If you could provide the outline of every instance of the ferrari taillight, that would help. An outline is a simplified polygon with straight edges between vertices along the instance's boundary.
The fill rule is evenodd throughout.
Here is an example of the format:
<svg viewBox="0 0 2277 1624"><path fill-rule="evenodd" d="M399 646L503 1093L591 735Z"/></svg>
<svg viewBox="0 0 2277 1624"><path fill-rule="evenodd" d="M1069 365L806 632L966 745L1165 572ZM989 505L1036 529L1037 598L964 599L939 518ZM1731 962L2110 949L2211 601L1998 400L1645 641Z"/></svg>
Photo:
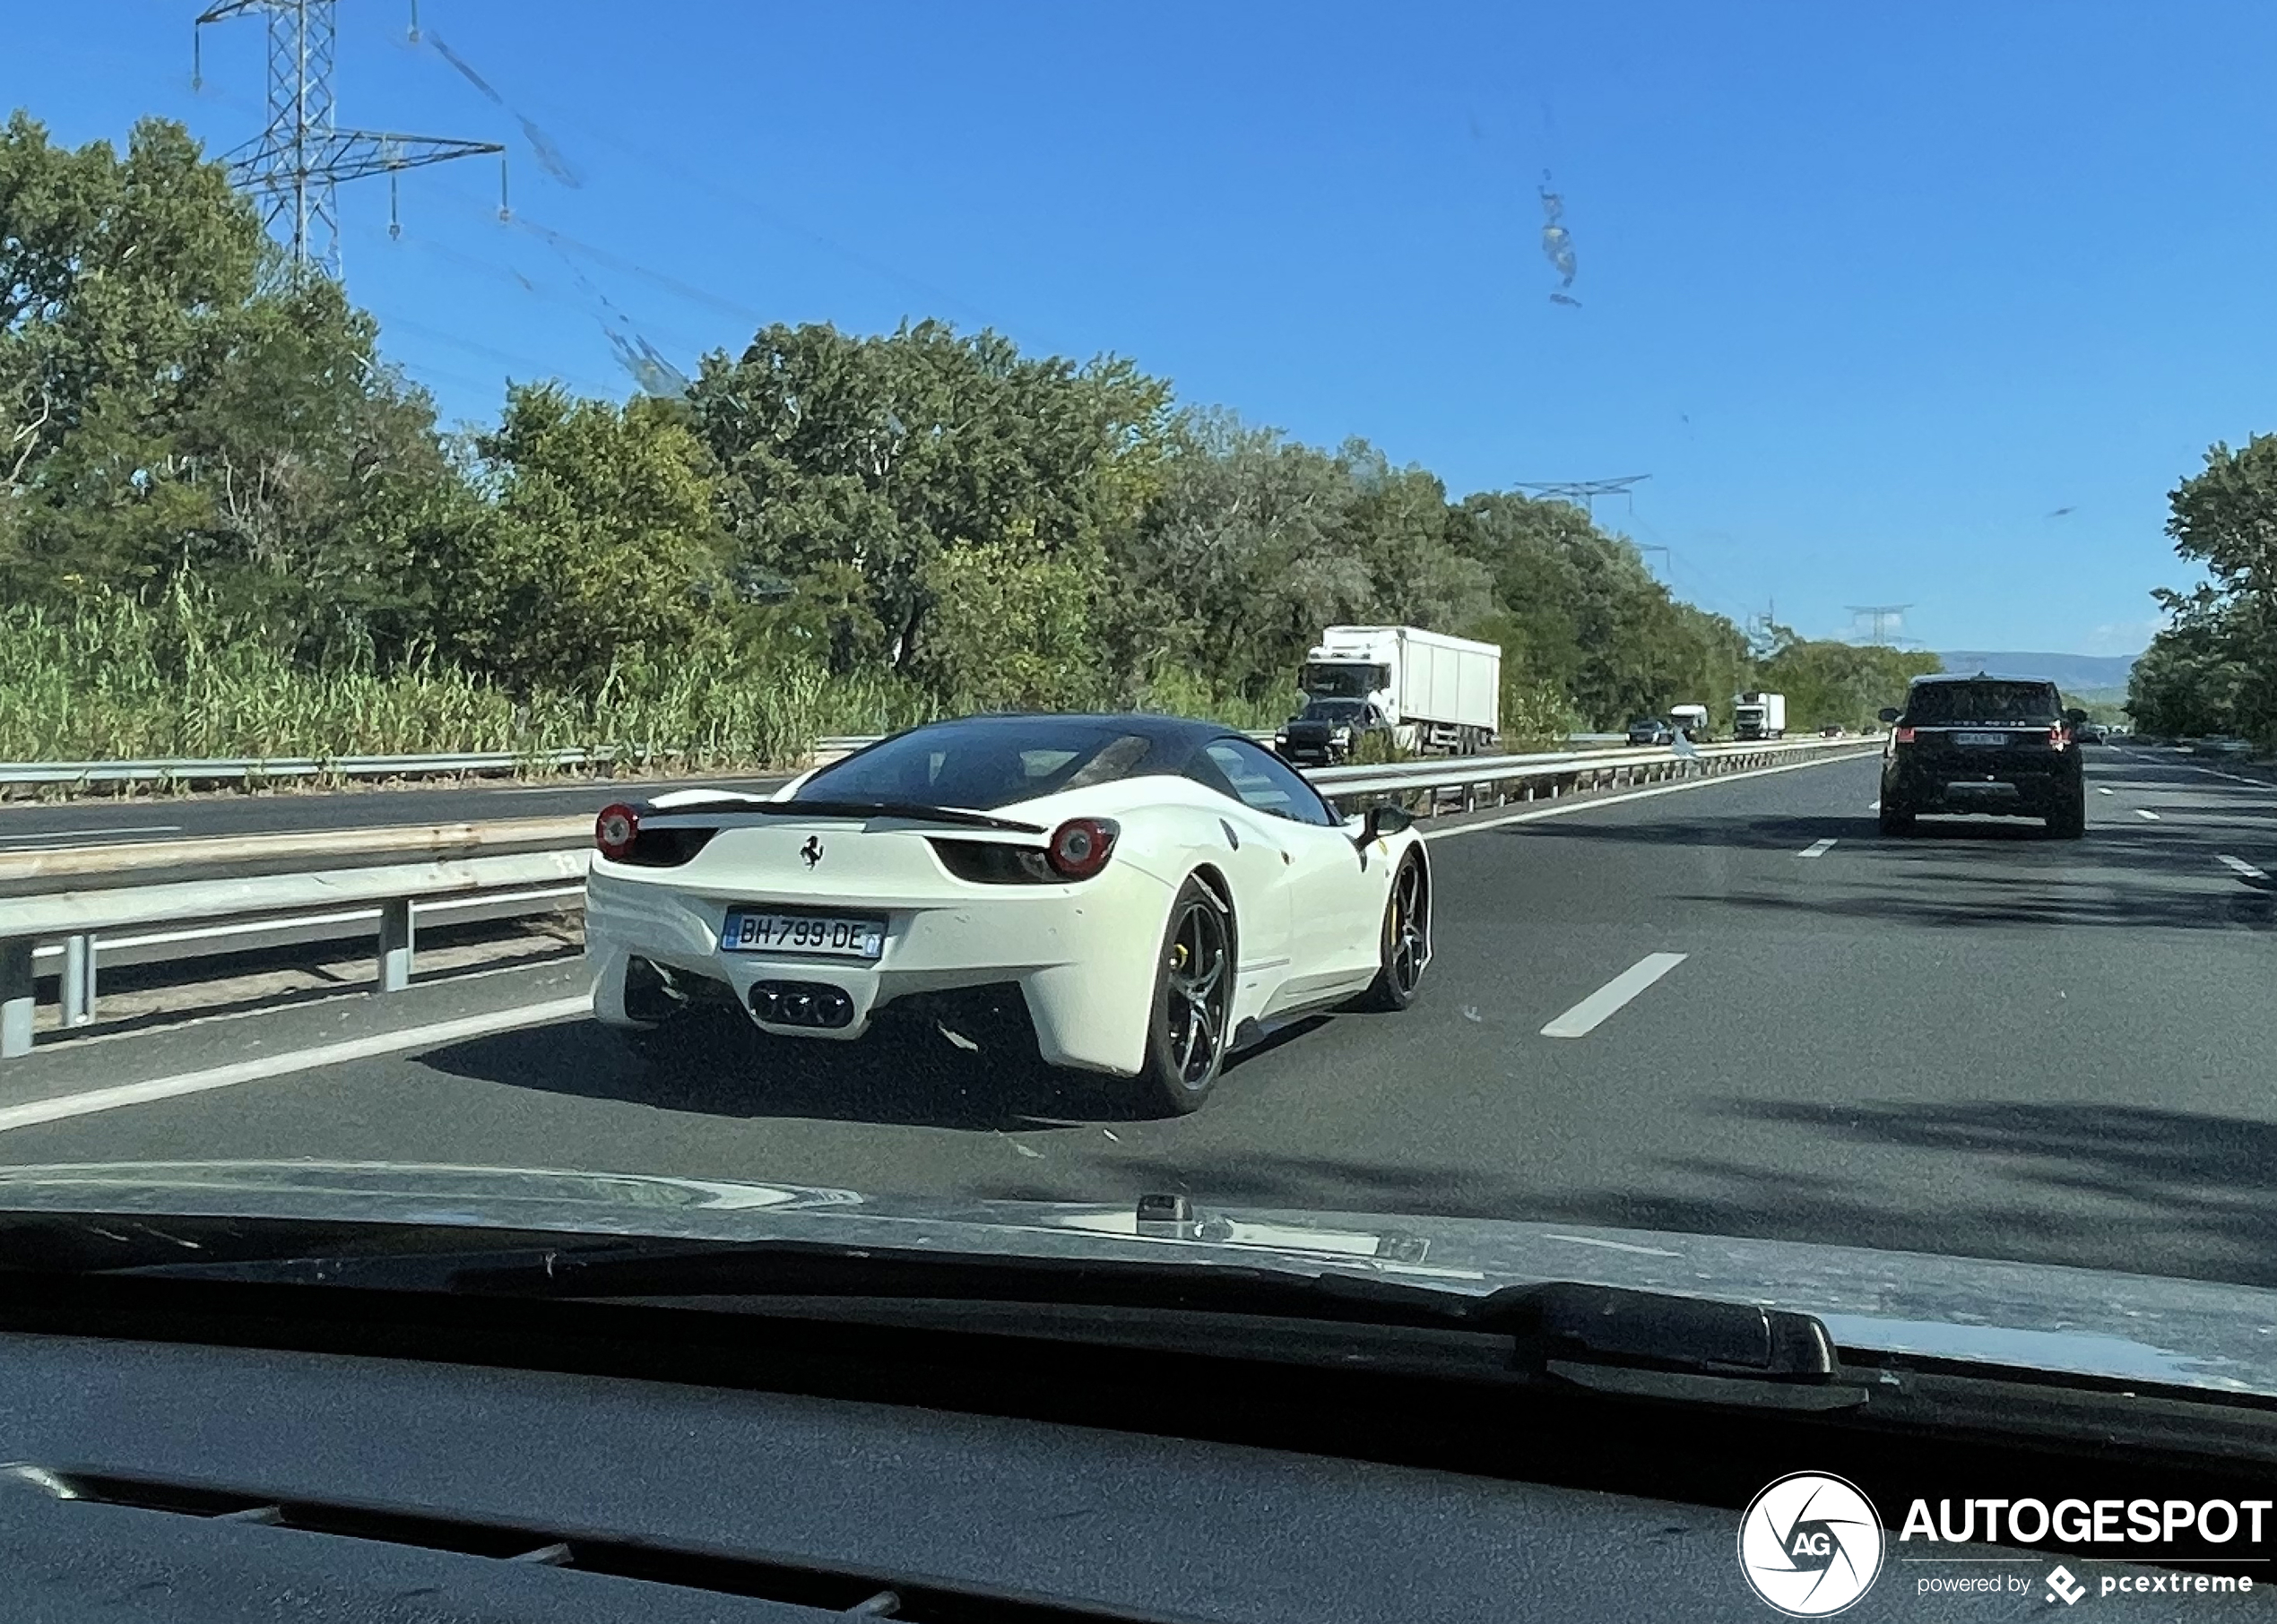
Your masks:
<svg viewBox="0 0 2277 1624"><path fill-rule="evenodd" d="M1081 880L1095 877L1106 865L1119 830L1115 824L1103 819L1076 818L1066 821L1052 832L1045 856L1052 870L1064 879Z"/></svg>
<svg viewBox="0 0 2277 1624"><path fill-rule="evenodd" d="M603 808L597 816L595 826L595 846L601 855L611 861L623 861L629 854L638 835L639 819L636 808L622 803L614 803Z"/></svg>

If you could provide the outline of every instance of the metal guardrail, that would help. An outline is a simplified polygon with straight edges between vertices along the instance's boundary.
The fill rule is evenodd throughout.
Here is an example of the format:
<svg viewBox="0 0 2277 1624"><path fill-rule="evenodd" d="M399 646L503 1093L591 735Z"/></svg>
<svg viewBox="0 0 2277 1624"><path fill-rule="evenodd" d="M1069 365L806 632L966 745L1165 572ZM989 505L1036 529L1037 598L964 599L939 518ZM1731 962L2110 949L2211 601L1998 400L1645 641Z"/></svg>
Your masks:
<svg viewBox="0 0 2277 1624"><path fill-rule="evenodd" d="M121 783L183 784L210 782L251 782L326 777L359 778L457 777L540 768L557 770L578 766L605 766L614 762L614 751L574 749L536 752L493 752L455 755L273 758L169 758L135 761L0 763L0 787L65 789Z"/></svg>
<svg viewBox="0 0 2277 1624"><path fill-rule="evenodd" d="M211 836L0 851L0 920L5 920L10 895L33 894L56 885L108 885L196 875L241 877L304 869L312 858L350 867L384 860L439 860L576 846L591 840L592 819L581 815L435 824Z"/></svg>
<svg viewBox="0 0 2277 1624"><path fill-rule="evenodd" d="M155 758L135 761L0 763L0 790L87 789L103 785L148 784L169 787L235 783L254 784L324 779L355 780L455 778L536 771L559 772L580 768L610 774L626 766L637 771L680 759L680 751L626 752L604 747L451 754L272 758ZM818 738L813 751L818 759L841 756L879 741L884 734ZM1266 729L1250 736L1269 743L1275 732Z"/></svg>
<svg viewBox="0 0 2277 1624"><path fill-rule="evenodd" d="M414 946L413 905L420 901L544 885L582 877L590 854L584 850L555 850L514 855L110 888L8 900L0 910L0 1059L24 1055L32 1048L37 949L43 940L61 939L63 953L61 999L67 1025L84 1024L93 1013L99 932L186 922L338 910L358 904L377 904L377 989L388 993L403 990L410 983Z"/></svg>
<svg viewBox="0 0 2277 1624"><path fill-rule="evenodd" d="M1439 795L1450 790L1463 794L1467 807L1485 791L1500 802L1511 786L1528 787L1545 779L1553 784L1571 777L1581 789L1623 782L1644 782L1693 773L1710 774L1736 770L1774 759L1861 749L1878 745L1878 735L1852 735L1834 739L1811 738L1661 747L1632 747L1495 756L1440 757L1377 765L1334 767L1312 771L1306 776L1330 799L1430 790L1434 806Z"/></svg>
<svg viewBox="0 0 2277 1624"><path fill-rule="evenodd" d="M129 843L0 854L0 883L77 882L81 888L0 898L0 1058L16 1058L32 1049L36 990L44 961L55 964L65 1025L92 1021L99 959L120 963L235 951L285 942L341 939L377 930L376 987L383 994L403 990L411 978L417 910L489 911L489 918L576 905L590 850L591 823L582 816ZM1450 757L1315 770L1307 775L1331 799L1424 797L1426 813L1547 794L1742 770L1759 764L1873 748L1873 735L1667 748L1595 749L1517 756ZM316 872L269 872L321 852L336 865ZM218 868L228 873L151 884L150 877Z"/></svg>

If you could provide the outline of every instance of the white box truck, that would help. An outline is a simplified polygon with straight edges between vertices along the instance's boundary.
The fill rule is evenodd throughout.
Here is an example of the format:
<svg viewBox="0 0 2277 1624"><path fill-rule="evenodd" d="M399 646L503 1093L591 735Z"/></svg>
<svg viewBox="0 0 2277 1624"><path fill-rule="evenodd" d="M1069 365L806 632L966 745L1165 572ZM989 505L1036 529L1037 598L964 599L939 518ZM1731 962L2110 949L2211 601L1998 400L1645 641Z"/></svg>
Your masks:
<svg viewBox="0 0 2277 1624"><path fill-rule="evenodd" d="M1672 706L1668 715L1678 731L1693 743L1708 742L1710 736L1710 714L1706 705L1698 704L1685 704Z"/></svg>
<svg viewBox="0 0 2277 1624"><path fill-rule="evenodd" d="M1343 720L1347 740L1359 737L1354 721L1388 726L1404 748L1424 753L1471 755L1491 747L1499 732L1501 647L1407 626L1330 626L1309 653L1299 679L1309 704L1285 732L1290 746L1311 745L1311 733L1324 730L1332 748L1340 713L1349 707L1355 716Z"/></svg>
<svg viewBox="0 0 2277 1624"><path fill-rule="evenodd" d="M1783 694L1750 690L1737 695L1734 701L1734 738L1744 740L1783 738L1786 728L1786 702Z"/></svg>

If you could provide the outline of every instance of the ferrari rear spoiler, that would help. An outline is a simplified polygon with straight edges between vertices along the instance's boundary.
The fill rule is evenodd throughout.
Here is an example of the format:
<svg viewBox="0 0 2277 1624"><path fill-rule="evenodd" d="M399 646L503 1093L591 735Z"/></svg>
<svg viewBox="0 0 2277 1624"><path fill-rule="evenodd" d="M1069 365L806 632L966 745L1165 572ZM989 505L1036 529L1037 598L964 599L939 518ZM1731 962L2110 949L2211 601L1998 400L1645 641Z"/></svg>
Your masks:
<svg viewBox="0 0 2277 1624"><path fill-rule="evenodd" d="M641 815L643 827L714 827L725 819L749 816L865 819L891 818L958 827L977 828L1041 836L1048 832L1042 826L964 808L887 801L816 799L760 800L724 794L715 802L681 802Z"/></svg>

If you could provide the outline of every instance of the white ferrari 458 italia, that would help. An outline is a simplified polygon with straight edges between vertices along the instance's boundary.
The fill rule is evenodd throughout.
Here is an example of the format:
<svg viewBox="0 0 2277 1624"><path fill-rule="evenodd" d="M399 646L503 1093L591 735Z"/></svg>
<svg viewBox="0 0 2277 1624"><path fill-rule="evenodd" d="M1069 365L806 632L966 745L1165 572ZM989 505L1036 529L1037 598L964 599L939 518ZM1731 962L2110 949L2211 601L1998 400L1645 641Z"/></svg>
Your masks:
<svg viewBox="0 0 2277 1624"><path fill-rule="evenodd" d="M1245 736L1214 724L1147 715L990 715L923 725L809 773L771 797L691 790L602 810L586 888L586 929L599 1020L636 1032L666 1031L703 1006L732 1005L766 1032L800 1040L855 1040L899 1008L932 1009L944 996L1015 989L1043 1062L1132 1078L1148 1109L1190 1111L1208 1095L1229 1052L1261 1036L1266 1024L1349 1002L1395 1011L1410 1004L1431 955L1432 880L1426 846L1397 807L1343 820L1304 778Z"/></svg>

